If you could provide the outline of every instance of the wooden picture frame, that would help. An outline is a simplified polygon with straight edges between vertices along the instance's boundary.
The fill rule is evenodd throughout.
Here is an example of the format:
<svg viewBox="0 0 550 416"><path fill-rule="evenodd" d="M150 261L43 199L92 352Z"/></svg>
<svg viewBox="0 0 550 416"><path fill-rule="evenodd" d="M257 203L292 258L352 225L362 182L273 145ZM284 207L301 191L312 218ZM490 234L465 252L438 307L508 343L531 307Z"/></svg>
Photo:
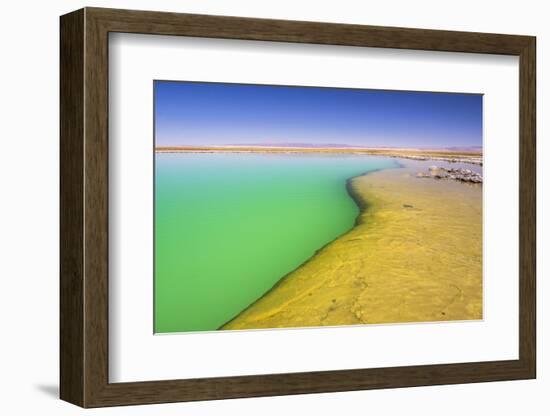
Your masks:
<svg viewBox="0 0 550 416"><path fill-rule="evenodd" d="M60 221L60 399L84 407L94 407L312 393L525 379L536 378L536 303L535 292L536 238L535 61L536 45L534 37L523 36L306 22L92 8L86 8L61 16L61 88ZM511 55L519 56L520 171L519 334L519 356L518 360L348 370L124 383L110 383L108 377L108 173L108 34L116 32L286 42Z"/></svg>

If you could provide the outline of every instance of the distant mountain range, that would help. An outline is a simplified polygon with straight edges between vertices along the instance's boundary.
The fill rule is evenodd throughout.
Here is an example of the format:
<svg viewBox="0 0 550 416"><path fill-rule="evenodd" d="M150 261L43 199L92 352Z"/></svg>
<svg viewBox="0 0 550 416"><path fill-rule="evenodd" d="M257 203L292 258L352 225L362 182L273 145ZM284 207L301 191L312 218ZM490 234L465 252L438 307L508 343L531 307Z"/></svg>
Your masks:
<svg viewBox="0 0 550 416"><path fill-rule="evenodd" d="M278 147L301 148L349 148L372 149L380 148L381 149L398 149L401 147L395 146L371 146L355 145L336 143L326 143L318 144L304 143L282 142L280 143L239 143L223 145L221 146L232 146L239 147L243 146L262 147ZM414 147L423 150L444 150L456 152L463 151L478 152L482 152L482 146L456 146L452 147Z"/></svg>
<svg viewBox="0 0 550 416"><path fill-rule="evenodd" d="M275 147L288 147L311 148L365 148L365 146L351 145L347 144L331 143L313 144L309 143L279 142L281 143L275 142L277 143L241 143L229 144L226 146L240 146Z"/></svg>
<svg viewBox="0 0 550 416"><path fill-rule="evenodd" d="M466 146L464 147L449 147L443 148L443 149L451 151L482 151L482 146Z"/></svg>

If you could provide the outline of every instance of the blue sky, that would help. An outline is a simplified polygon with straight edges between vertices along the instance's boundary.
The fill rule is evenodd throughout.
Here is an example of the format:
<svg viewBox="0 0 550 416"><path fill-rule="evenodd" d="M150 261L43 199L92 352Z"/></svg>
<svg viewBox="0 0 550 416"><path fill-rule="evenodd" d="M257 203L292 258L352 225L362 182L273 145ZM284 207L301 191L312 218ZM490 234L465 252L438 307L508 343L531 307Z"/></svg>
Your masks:
<svg viewBox="0 0 550 416"><path fill-rule="evenodd" d="M155 146L302 143L316 145L335 144L369 146L413 147L461 147L482 145L482 95L378 90L273 86L217 83L203 83L154 81L155 105Z"/></svg>

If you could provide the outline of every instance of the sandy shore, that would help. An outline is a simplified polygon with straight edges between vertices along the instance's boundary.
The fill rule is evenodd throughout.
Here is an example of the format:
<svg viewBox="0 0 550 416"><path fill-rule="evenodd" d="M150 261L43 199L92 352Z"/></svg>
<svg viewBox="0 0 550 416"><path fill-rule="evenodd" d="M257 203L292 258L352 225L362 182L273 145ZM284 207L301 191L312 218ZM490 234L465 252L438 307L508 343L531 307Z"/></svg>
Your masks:
<svg viewBox="0 0 550 416"><path fill-rule="evenodd" d="M364 324L482 319L482 187L453 181L416 179L417 172L424 170L433 162L402 160L404 168L384 170L351 179L348 184L348 189L361 209L356 225L352 230L323 247L308 261L285 277L261 298L220 329L246 329ZM452 166L443 163L438 166Z"/></svg>

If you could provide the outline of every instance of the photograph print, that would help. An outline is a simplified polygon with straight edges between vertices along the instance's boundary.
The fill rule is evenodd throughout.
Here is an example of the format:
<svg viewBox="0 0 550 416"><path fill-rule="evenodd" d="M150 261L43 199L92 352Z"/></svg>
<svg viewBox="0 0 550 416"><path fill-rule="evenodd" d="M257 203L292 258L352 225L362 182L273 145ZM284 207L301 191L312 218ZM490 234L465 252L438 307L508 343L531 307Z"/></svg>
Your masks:
<svg viewBox="0 0 550 416"><path fill-rule="evenodd" d="M479 94L195 82L154 80L154 333L292 328L478 320L483 319L482 250L482 224L483 96Z"/></svg>

